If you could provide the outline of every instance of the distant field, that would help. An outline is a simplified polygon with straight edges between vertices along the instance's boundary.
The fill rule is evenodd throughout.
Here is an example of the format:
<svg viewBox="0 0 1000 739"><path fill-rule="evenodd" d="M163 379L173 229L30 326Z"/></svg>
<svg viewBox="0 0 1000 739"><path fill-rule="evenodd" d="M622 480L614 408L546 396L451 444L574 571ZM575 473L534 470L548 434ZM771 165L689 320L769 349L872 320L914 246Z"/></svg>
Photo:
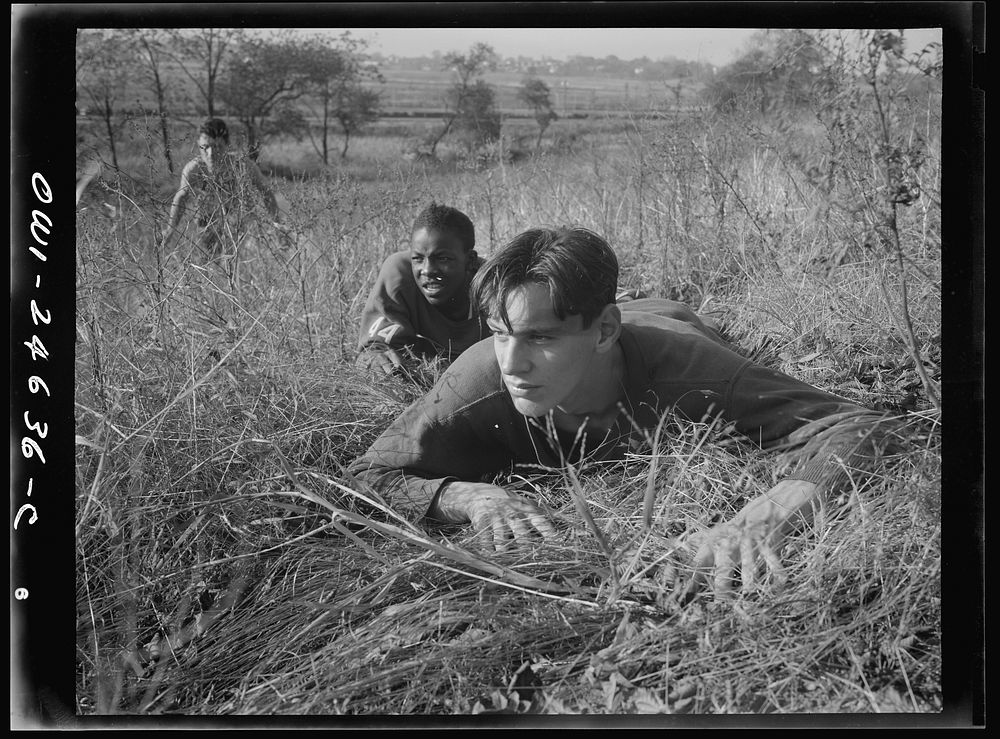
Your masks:
<svg viewBox="0 0 1000 739"><path fill-rule="evenodd" d="M550 87L556 112L564 116L576 114L655 110L672 110L678 102L671 88L681 85L680 105L685 108L697 105L701 83L691 81L665 80L654 81L597 77L573 77L544 75L539 77ZM446 90L453 81L452 74L441 70L384 69L383 103L385 111L390 114L403 112L418 113L441 110ZM517 98L517 93L526 75L509 72L494 72L484 75L484 79L496 88L499 107L506 115L530 115L531 111Z"/></svg>

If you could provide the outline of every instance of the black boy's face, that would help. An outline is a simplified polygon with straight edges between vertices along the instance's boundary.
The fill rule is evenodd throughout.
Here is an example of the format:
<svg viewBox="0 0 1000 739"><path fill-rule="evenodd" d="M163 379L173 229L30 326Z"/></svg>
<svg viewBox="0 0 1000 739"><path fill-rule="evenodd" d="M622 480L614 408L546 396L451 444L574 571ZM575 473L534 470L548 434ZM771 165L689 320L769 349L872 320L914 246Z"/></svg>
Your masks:
<svg viewBox="0 0 1000 739"><path fill-rule="evenodd" d="M441 306L458 296L467 298L468 284L468 255L458 237L448 232L422 228L413 234L410 252L413 276L422 294L432 305Z"/></svg>

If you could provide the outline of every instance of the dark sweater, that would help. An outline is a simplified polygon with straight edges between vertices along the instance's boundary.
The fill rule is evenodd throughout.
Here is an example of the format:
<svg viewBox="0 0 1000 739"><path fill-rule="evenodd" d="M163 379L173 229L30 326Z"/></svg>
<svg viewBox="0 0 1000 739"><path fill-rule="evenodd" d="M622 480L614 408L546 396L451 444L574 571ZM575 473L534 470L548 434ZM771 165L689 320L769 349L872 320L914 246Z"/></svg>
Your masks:
<svg viewBox="0 0 1000 739"><path fill-rule="evenodd" d="M619 459L654 431L664 413L671 410L695 422L718 415L764 449L808 438L797 439L810 421L829 419L830 423L817 424L819 441L791 476L833 488L847 477L842 462L859 453L858 426L842 420L872 415L868 410L776 371L756 365L731 350L699 323L676 320L676 304L653 299L623 303L620 343L624 356L627 405L606 437L586 441L586 458L599 461ZM443 484L452 480L480 481L521 467L552 469L580 457L580 441L561 433L557 445L544 430L545 419L528 419L516 410L500 376L491 338L473 345L447 370L427 395L410 406L348 470L361 480L368 483L399 512L416 520L425 515ZM824 429L836 421L841 422L843 431Z"/></svg>

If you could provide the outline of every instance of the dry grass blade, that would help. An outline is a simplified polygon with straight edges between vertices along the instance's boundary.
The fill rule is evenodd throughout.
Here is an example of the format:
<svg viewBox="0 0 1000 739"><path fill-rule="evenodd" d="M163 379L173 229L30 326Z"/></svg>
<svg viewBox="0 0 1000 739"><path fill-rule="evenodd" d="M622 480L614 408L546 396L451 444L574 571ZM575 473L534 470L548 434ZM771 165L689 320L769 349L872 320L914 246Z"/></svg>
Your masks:
<svg viewBox="0 0 1000 739"><path fill-rule="evenodd" d="M453 544L444 544L434 541L410 525L406 529L375 520L360 514L342 509L311 490L302 484L285 459L276 451L280 464L300 495L328 511L334 516L341 518L353 524L365 527L384 535L416 546L460 564L488 573L498 578L503 582L513 584L523 588L545 592L568 593L573 592L564 586L526 576L502 565L486 559ZM356 491L348 491L361 496Z"/></svg>

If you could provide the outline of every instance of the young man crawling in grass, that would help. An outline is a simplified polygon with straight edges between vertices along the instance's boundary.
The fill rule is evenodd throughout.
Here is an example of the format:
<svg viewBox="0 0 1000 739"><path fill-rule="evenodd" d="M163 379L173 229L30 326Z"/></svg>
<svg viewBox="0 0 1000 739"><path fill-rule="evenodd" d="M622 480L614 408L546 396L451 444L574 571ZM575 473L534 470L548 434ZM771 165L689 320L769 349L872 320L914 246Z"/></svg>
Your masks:
<svg viewBox="0 0 1000 739"><path fill-rule="evenodd" d="M362 312L357 364L390 374L409 371L419 361L441 358L448 363L471 346L489 335L485 322L470 300L470 283L481 262L476 252L474 227L468 216L453 207L432 203L419 213L412 226L410 249L392 254L384 262Z"/></svg>
<svg viewBox="0 0 1000 739"><path fill-rule="evenodd" d="M378 369L387 374L411 371L416 362L441 359L447 365L473 345L491 334L485 318L471 298L470 286L481 261L476 252L474 225L467 215L453 207L432 203L419 213L411 227L411 249L392 254L384 262L363 310L360 328L358 366ZM671 317L697 325L714 335L690 308L681 303L663 300L660 310ZM633 291L618 295L619 302L631 301L639 294Z"/></svg>
<svg viewBox="0 0 1000 739"><path fill-rule="evenodd" d="M602 237L581 228L529 230L519 235L480 268L472 289L494 336L474 345L454 362L425 397L412 404L349 469L379 492L401 513L453 523L469 522L501 548L509 542L553 535L554 527L535 503L487 481L524 465L557 469L586 455L592 460L620 460L633 442L652 434L665 413L672 412L696 421L717 416L763 448L800 446L798 467L785 479L704 534L694 558L691 590L708 584L727 591L738 567L745 586L751 584L762 564L777 571L781 539L810 519L815 507L859 470L870 469L888 436L878 414L771 369L756 365L728 348L702 326L670 318L661 300L647 299L615 304L618 267L615 255Z"/></svg>

